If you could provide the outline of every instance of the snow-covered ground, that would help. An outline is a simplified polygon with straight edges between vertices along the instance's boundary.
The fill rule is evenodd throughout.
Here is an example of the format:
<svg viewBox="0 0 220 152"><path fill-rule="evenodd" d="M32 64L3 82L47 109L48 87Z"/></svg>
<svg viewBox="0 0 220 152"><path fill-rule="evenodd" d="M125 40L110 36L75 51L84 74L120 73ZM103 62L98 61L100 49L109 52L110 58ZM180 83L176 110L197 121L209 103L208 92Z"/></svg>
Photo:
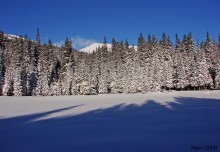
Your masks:
<svg viewBox="0 0 220 152"><path fill-rule="evenodd" d="M88 96L74 96L52 97L0 97L0 152L13 152L17 151L22 152L60 152L73 151L78 152L85 151L130 152L156 152L166 151L173 152L180 152L195 151L195 146L201 146L205 152L205 147L210 145L217 146L217 151L220 151L220 91L186 91L184 92L177 92L137 94L119 94Z"/></svg>

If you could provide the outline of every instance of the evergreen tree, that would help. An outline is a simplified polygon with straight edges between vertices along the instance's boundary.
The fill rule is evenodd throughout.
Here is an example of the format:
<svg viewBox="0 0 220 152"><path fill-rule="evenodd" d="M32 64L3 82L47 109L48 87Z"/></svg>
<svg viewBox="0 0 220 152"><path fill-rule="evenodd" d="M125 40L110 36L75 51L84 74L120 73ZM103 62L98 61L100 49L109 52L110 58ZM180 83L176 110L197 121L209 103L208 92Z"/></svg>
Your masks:
<svg viewBox="0 0 220 152"><path fill-rule="evenodd" d="M15 76L13 82L14 80L14 90L13 94L16 96L22 96L27 94L26 87L26 73L24 67L24 52L23 43L24 43L22 38L21 38L17 41L19 41L16 50L17 51L15 55L14 65L15 71Z"/></svg>
<svg viewBox="0 0 220 152"><path fill-rule="evenodd" d="M164 51L165 55L164 53L165 59L163 65L163 69L164 79L165 77L163 84L164 88L169 90L170 89L173 87L173 57L172 59L173 55L172 44L169 38L169 36L167 39L165 53Z"/></svg>
<svg viewBox="0 0 220 152"><path fill-rule="evenodd" d="M152 75L150 75L150 70L151 64L150 60L153 55L152 52L152 44L151 35L148 35L148 39L146 44L146 48L144 49L146 49L144 53L145 57L144 62L144 67L140 67L140 72L142 73L141 82L140 81L142 93L146 93L146 92L150 91L150 88Z"/></svg>
<svg viewBox="0 0 220 152"><path fill-rule="evenodd" d="M99 88L98 90L100 94L110 93L109 92L109 71L108 60L109 62L108 57L109 57L108 53L109 53L108 51L106 37L104 37L104 41L103 44L104 44L101 48L101 54L100 69L100 75Z"/></svg>
<svg viewBox="0 0 220 152"><path fill-rule="evenodd" d="M191 47L188 45L190 45L188 36L186 35L184 35L182 43L182 54L184 65L184 71L185 69L184 73L186 76L186 78L184 82L185 84L184 88L191 89L189 88L190 86L190 77L192 77L191 72L191 62L193 62L192 59L191 53L192 53L189 47Z"/></svg>
<svg viewBox="0 0 220 152"><path fill-rule="evenodd" d="M124 80L125 78L125 84L124 88L125 88L124 92L127 93L134 93L136 92L135 77L135 64L134 57L135 53L134 46L130 48L128 47L127 46L129 46L130 45L126 45L129 43L125 42L128 43L124 45L126 46L126 47L126 51L127 57L126 55L125 71Z"/></svg>
<svg viewBox="0 0 220 152"><path fill-rule="evenodd" d="M113 93L117 93L119 92L118 79L118 74L119 70L118 72L119 67L118 69L119 56L118 45L118 41L117 43L113 37L112 42L112 47L111 49L112 51L109 56L110 58L110 63L109 63L111 67L110 68L110 80L111 82L109 88L112 94Z"/></svg>
<svg viewBox="0 0 220 152"><path fill-rule="evenodd" d="M9 42L7 43L5 43L5 48L3 52L3 60L4 66L2 67L6 68L2 71L5 71L3 75L4 75L3 90L2 88L3 92L3 95L10 96L14 95L13 94L13 89L14 91L13 84L13 80L15 73L15 69L13 60L14 62L15 60L15 46L19 44L16 43L18 42L17 39L15 39L11 41L5 40Z"/></svg>
<svg viewBox="0 0 220 152"><path fill-rule="evenodd" d="M214 78L215 78L213 82L214 83L213 88L213 89L217 89L220 88L219 84L220 84L220 62L219 58L220 60L220 49L219 45L220 46L219 42L220 40L217 42L214 41L212 44L213 44L214 58L213 58L214 60L213 65L215 73L213 74L215 74Z"/></svg>
<svg viewBox="0 0 220 152"><path fill-rule="evenodd" d="M40 35L39 28L37 28L36 39L36 44L38 48L41 44L40 37Z"/></svg>
<svg viewBox="0 0 220 152"><path fill-rule="evenodd" d="M2 86L3 88L3 69L4 63L3 62L3 58L4 44L3 45L4 41L3 43L4 39L4 34L1 30L0 32L0 95L2 95L2 90L3 92L2 88L3 90Z"/></svg>
<svg viewBox="0 0 220 152"><path fill-rule="evenodd" d="M29 57L30 61L28 70L27 81L27 95L31 96L36 95L37 79L38 79L37 64L37 54L36 49L33 45L30 39L28 45L29 45L28 50Z"/></svg>
<svg viewBox="0 0 220 152"><path fill-rule="evenodd" d="M198 86L197 86L199 90L206 88L212 84L212 81L211 76L208 70L208 65L206 61L205 52L203 48L202 50L198 43L197 45L197 72L196 81L198 82Z"/></svg>
<svg viewBox="0 0 220 152"><path fill-rule="evenodd" d="M143 33L141 33L138 39L138 49L137 50L139 54L139 59L140 67L144 67L145 66L146 58L146 43L145 39L142 34Z"/></svg>
<svg viewBox="0 0 220 152"><path fill-rule="evenodd" d="M38 96L45 95L43 96L47 95L48 91L48 85L44 85L48 83L48 82L46 78L46 73L45 75L46 70L45 69L47 65L48 67L48 65L44 63L48 61L45 61L45 55L47 54L45 48L45 46L41 46L40 48L39 57L37 68L38 75L36 91L36 95L40 95Z"/></svg>
<svg viewBox="0 0 220 152"><path fill-rule="evenodd" d="M72 82L73 76L72 78L73 73L72 64L73 66L72 59L74 59L73 57L71 60L72 47L72 43L70 39L69 41L67 37L66 39L63 50L63 58L61 79L62 81L62 85L63 91L62 91L64 95L71 95L72 93Z"/></svg>
<svg viewBox="0 0 220 152"><path fill-rule="evenodd" d="M192 34L184 35L181 42L176 34L176 42L174 48L169 37L164 32L159 42L154 35L148 35L147 42L141 33L138 39L138 44L137 51L135 46L129 46L128 40L117 42L113 37L111 49L108 48L106 37L104 37L103 44L91 53L80 52L76 51L72 48L72 41L67 38L63 47L54 47L50 39L47 45L41 45L40 40L39 28L37 30L36 37L36 41L27 40L27 36L19 38L12 38L0 31L0 94L9 96L36 95L66 95L85 94L83 95L114 93L134 93L139 92L146 93L150 91L158 91L174 89L176 90L213 89L220 89L220 37L219 42L211 41L210 35L207 32L206 41L194 46Z"/></svg>
<svg viewBox="0 0 220 152"><path fill-rule="evenodd" d="M186 86L186 78L184 62L184 55L182 46L183 46L180 41L180 40L176 34L176 44L175 48L174 63L174 73L173 77L174 81L174 86L177 90L181 90L185 88Z"/></svg>

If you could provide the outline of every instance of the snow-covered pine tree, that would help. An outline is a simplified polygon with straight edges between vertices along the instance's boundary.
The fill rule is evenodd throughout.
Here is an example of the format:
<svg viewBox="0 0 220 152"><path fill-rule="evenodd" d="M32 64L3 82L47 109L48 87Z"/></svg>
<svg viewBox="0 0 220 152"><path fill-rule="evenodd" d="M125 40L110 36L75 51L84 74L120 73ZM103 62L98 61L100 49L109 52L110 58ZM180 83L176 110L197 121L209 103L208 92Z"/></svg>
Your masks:
<svg viewBox="0 0 220 152"><path fill-rule="evenodd" d="M39 48L38 46L39 53L39 57L38 64L37 69L38 67L38 76L37 87L36 91L37 95L39 95L48 96L49 94L48 76L48 69L47 71L48 65L48 54L46 45L43 45Z"/></svg>
<svg viewBox="0 0 220 152"><path fill-rule="evenodd" d="M147 54L146 47L146 43L145 39L142 34L141 32L140 35L138 39L138 46L137 50L139 54L139 57L140 67L144 67L145 65Z"/></svg>
<svg viewBox="0 0 220 152"><path fill-rule="evenodd" d="M0 31L0 95L2 95L3 87L3 69L4 63L3 62L3 58L4 44L3 45L4 41L4 32L2 31Z"/></svg>
<svg viewBox="0 0 220 152"><path fill-rule="evenodd" d="M159 56L160 58L160 53L157 49L154 53L152 61L152 69L149 71L152 71L153 75L152 73L152 87L151 91L161 91L161 76L162 78L161 72L162 74L161 69L160 60Z"/></svg>
<svg viewBox="0 0 220 152"><path fill-rule="evenodd" d="M209 34L207 31L205 44L204 46L206 57L208 68L210 74L212 78L213 84L215 85L216 69L214 68L214 64L216 63L214 63L216 56L215 58L215 54L212 47L213 47L212 42L211 44L211 39Z"/></svg>
<svg viewBox="0 0 220 152"><path fill-rule="evenodd" d="M99 94L99 88L101 76L101 66L100 68L101 62L101 50L100 45L97 49L96 47L95 56L96 56L95 59L95 78L97 91Z"/></svg>
<svg viewBox="0 0 220 152"><path fill-rule="evenodd" d="M48 61L46 62L48 62L47 75L48 79L48 83L49 87L50 87L53 81L53 77L52 72L54 65L53 66L54 61L52 60L54 60L53 45L51 40L49 38L47 46L47 53L48 53L47 57ZM51 94L51 90L50 93L48 94Z"/></svg>
<svg viewBox="0 0 220 152"><path fill-rule="evenodd" d="M4 43L2 46L2 39L0 35L0 92L5 95L59 95L84 94L109 93L127 93L155 91L161 91L161 88L182 90L183 89L220 89L220 42L211 41L210 37L208 33L205 43L195 46L192 38L192 34L185 35L182 42L177 37L175 49L172 47L172 43L164 33L159 44L156 37L149 35L147 43L141 33L138 42L139 46L137 51L132 47L130 48L127 40L124 42L116 42L113 38L112 43L112 49L108 51L106 39L103 46L98 48L97 50L90 54L73 51L70 40L68 40L62 48L53 46L50 40L47 45L40 45L40 38L39 29L37 29L36 42L26 40L27 36L21 39L4 36ZM75 86L79 86L80 90Z"/></svg>
<svg viewBox="0 0 220 152"><path fill-rule="evenodd" d="M30 76L31 58L32 42L30 39L26 38L25 40L24 38L24 53L23 51L24 55L24 59L23 63L24 61L23 68L25 69L26 73L26 95L29 95L29 86L28 77Z"/></svg>
<svg viewBox="0 0 220 152"><path fill-rule="evenodd" d="M16 72L14 78L14 90L13 95L18 96L22 96L23 95L22 90L23 92L22 85L22 80L21 73L22 75L21 67L17 67L16 70Z"/></svg>
<svg viewBox="0 0 220 152"><path fill-rule="evenodd" d="M96 56L94 50L93 53L89 54L88 58L86 59L88 60L87 64L89 69L87 70L89 70L88 75L89 79L88 77L89 81L90 89L90 94L95 95L97 95L97 89L96 85L97 87L96 74L97 70L96 65Z"/></svg>
<svg viewBox="0 0 220 152"><path fill-rule="evenodd" d="M128 93L134 93L136 92L135 75L135 63L134 58L135 52L134 47L133 45L130 49L126 38L126 45L125 43L126 48L125 52L126 56L125 61L126 61L125 66L125 77L124 75L125 83L125 87L124 85L125 91L123 92Z"/></svg>
<svg viewBox="0 0 220 152"><path fill-rule="evenodd" d="M52 45L52 49L53 50L49 51L52 57L50 57L51 63L52 61L51 66L51 68L49 81L50 91L51 95L62 95L62 91L61 76L61 52L60 48L53 46Z"/></svg>
<svg viewBox="0 0 220 152"><path fill-rule="evenodd" d="M147 51L147 46L146 41L141 32L140 35L138 39L138 44L137 48L138 58L139 65L138 72L139 73L138 78L137 78L139 82L138 83L138 90L143 92L147 92L143 90L146 90L145 84L146 86L145 78L146 78L145 76L147 72L145 72L146 68L145 69L146 65Z"/></svg>
<svg viewBox="0 0 220 152"><path fill-rule="evenodd" d="M22 38L19 38L17 47L15 48L17 49L13 51L15 52L14 57L15 58L14 63L15 73L13 81L14 81L14 90L13 94L16 96L22 96L27 94L26 81L27 81L25 69L24 64L24 52L23 43L24 43Z"/></svg>
<svg viewBox="0 0 220 152"><path fill-rule="evenodd" d="M220 63L218 62L217 64L218 68L216 70L215 83L215 89L220 89L220 67L219 69Z"/></svg>
<svg viewBox="0 0 220 152"><path fill-rule="evenodd" d="M96 75L92 74L92 70L89 63L92 63L90 62L89 61L89 54L83 54L82 52L80 59L78 61L78 65L76 71L77 77L76 81L76 85L78 93L79 94L84 95L88 95L97 94L97 90L96 89L93 81L90 80L94 79L91 77Z"/></svg>
<svg viewBox="0 0 220 152"><path fill-rule="evenodd" d="M110 68L110 83L111 81L109 88L111 93L118 93L119 91L118 80L119 82L118 77L119 70L118 72L118 70L119 54L117 47L118 47L118 42L116 42L116 41L113 37L112 41L112 45L111 50L113 51L111 51L109 56L110 58L110 64L109 62Z"/></svg>
<svg viewBox="0 0 220 152"><path fill-rule="evenodd" d="M205 50L201 48L201 47L198 43L197 46L197 60L196 58L197 72L196 81L198 82L198 86L197 86L199 90L206 88L208 87L206 86L211 86L212 82L211 76L208 70L208 65L206 61L206 59Z"/></svg>
<svg viewBox="0 0 220 152"><path fill-rule="evenodd" d="M44 74L44 65L46 65L42 62L44 62L44 58L43 60L45 53L46 55L45 49L45 45L44 47L41 45L40 38L39 28L37 28L36 36L36 40L34 49L35 49L33 53L34 53L34 60L35 58L34 65L36 66L37 70L37 82L36 89L34 89L34 94L37 95L45 95L48 93L44 91L46 90L42 88L45 88L43 87L48 88L47 86L43 86L44 76L45 72Z"/></svg>
<svg viewBox="0 0 220 152"><path fill-rule="evenodd" d="M219 35L217 48L216 52L217 50L216 55L217 60L216 63L216 69L215 84L215 89L220 89L220 35Z"/></svg>
<svg viewBox="0 0 220 152"><path fill-rule="evenodd" d="M38 55L37 50L35 46L31 41L29 38L29 41L28 46L29 44L28 50L29 48L28 52L30 60L30 66L28 67L29 71L28 69L27 82L27 95L31 96L35 96L36 94L37 81L38 77L37 66L37 61Z"/></svg>
<svg viewBox="0 0 220 152"><path fill-rule="evenodd" d="M196 56L195 58L196 53L194 47L194 43L192 35L192 33L190 32L187 37L187 47L186 47L188 54L187 52L188 57L189 67L190 71L189 69L188 81L189 79L189 87L194 90L196 86L197 87L198 87L197 78L197 71L198 73L197 69L198 70L196 66Z"/></svg>
<svg viewBox="0 0 220 152"><path fill-rule="evenodd" d="M130 84L132 80L132 70L131 72L132 66L132 62L131 55L132 53L130 48L129 50L129 44L127 40L127 38L124 45L124 55L125 59L124 59L125 61L124 66L125 72L123 78L125 83L124 86L125 89L124 90L125 93L129 93L130 91L131 84Z"/></svg>
<svg viewBox="0 0 220 152"><path fill-rule="evenodd" d="M189 90L191 85L190 82L191 82L190 78L192 77L191 68L191 62L194 62L192 56L192 51L190 45L189 39L187 35L185 35L183 36L182 45L182 55L184 63L184 68L185 72L183 73L187 76L186 77L184 84L185 82L185 88Z"/></svg>
<svg viewBox="0 0 220 152"><path fill-rule="evenodd" d="M102 45L101 50L101 54L100 69L100 78L98 91L100 94L104 94L109 93L110 84L109 80L109 76L108 61L109 61L108 57L109 57L108 53L109 53L108 51L106 37L104 37L103 47Z"/></svg>
<svg viewBox="0 0 220 152"><path fill-rule="evenodd" d="M152 53L152 41L150 33L148 36L148 39L145 45L145 49L144 56L145 54L144 61L144 67L142 68L140 67L142 71L143 79L141 83L142 83L142 88L141 86L142 93L146 93L146 92L150 91L150 76L151 78L150 72L150 68Z"/></svg>
<svg viewBox="0 0 220 152"><path fill-rule="evenodd" d="M165 66L167 63L167 68L166 66L167 71L166 72L167 78L165 82L166 82L165 85L167 89L168 87L168 90L172 88L173 88L173 51L174 53L172 46L172 42L171 42L169 37L168 36L167 43L167 52L165 60Z"/></svg>
<svg viewBox="0 0 220 152"><path fill-rule="evenodd" d="M3 95L8 96L12 96L13 94L13 89L14 91L13 84L13 77L15 74L15 70L13 62L15 60L14 49L16 48L14 48L17 44L17 40L15 40L9 41L7 38L6 42L7 41L5 45L6 45L5 49L3 53L3 61L5 69L3 70L5 70L4 77L3 94Z"/></svg>
<svg viewBox="0 0 220 152"><path fill-rule="evenodd" d="M41 45L40 36L39 28L37 28L36 37L36 46L39 47Z"/></svg>
<svg viewBox="0 0 220 152"><path fill-rule="evenodd" d="M173 68L174 72L173 76L174 84L175 89L180 90L184 89L185 87L185 81L186 79L185 70L183 58L183 51L181 43L179 38L177 34L176 35L176 40L175 49L174 60L174 64Z"/></svg>
<svg viewBox="0 0 220 152"><path fill-rule="evenodd" d="M154 62L153 64L154 58L154 53L157 51L158 47L158 43L156 38L154 34L151 39L150 54L149 60L148 75L147 74L148 78L148 91L153 91L153 83L154 71L153 67L154 69Z"/></svg>
<svg viewBox="0 0 220 152"><path fill-rule="evenodd" d="M126 75L125 62L126 62L125 59L125 46L122 40L119 44L118 42L118 57L117 66L118 70L117 68L118 80L117 82L118 86L118 90L119 92L117 93L124 93L125 91L125 80Z"/></svg>
<svg viewBox="0 0 220 152"><path fill-rule="evenodd" d="M73 65L72 61L74 58L74 56L72 60L71 56L72 52L72 41L67 38L66 39L63 50L62 72L61 77L63 94L66 95L72 95L72 89L73 69L72 65Z"/></svg>
<svg viewBox="0 0 220 152"><path fill-rule="evenodd" d="M172 81L173 75L173 68L172 49L172 44L169 37L166 37L166 34L164 33L163 32L162 39L160 42L160 48L162 52L160 53L162 54L160 60L161 65L160 66L162 69L159 77L161 77L161 85L162 89L170 90L173 86L173 79Z"/></svg>
<svg viewBox="0 0 220 152"><path fill-rule="evenodd" d="M175 46L173 56L173 86L175 90L177 87L177 83L178 75L177 71L178 65L177 67L178 60L177 56L178 52L180 52L181 43L179 38L178 35L177 33L175 36L176 40L175 41Z"/></svg>
<svg viewBox="0 0 220 152"><path fill-rule="evenodd" d="M27 78L27 95L31 96L35 96L36 94L37 80L38 76L37 78L37 68L32 64L34 63L31 63L30 68L29 74Z"/></svg>
<svg viewBox="0 0 220 152"><path fill-rule="evenodd" d="M13 80L9 79L5 79L5 82L3 88L3 95L6 96L13 96L14 89L13 84ZM9 73L6 73L6 77L7 75ZM10 76L10 73L9 74Z"/></svg>
<svg viewBox="0 0 220 152"><path fill-rule="evenodd" d="M158 42L155 36L153 36L152 39L152 51L153 53L152 58L150 62L150 66L149 70L150 76L149 78L150 88L151 91L160 91L161 89L161 78L162 68L160 63L161 55L162 55L161 52Z"/></svg>
<svg viewBox="0 0 220 152"><path fill-rule="evenodd" d="M38 71L38 79L36 92L38 96L39 95L47 96L51 94L50 91L50 85L51 67L51 63L52 61L50 59L52 54L50 54L51 52L52 46L51 46L52 44L49 40L48 44L49 43L48 45L44 45L38 46L39 44L37 43L40 43L40 39L38 38L39 32L38 30L36 36L37 45L38 47L37 48L39 52L38 67L37 65Z"/></svg>

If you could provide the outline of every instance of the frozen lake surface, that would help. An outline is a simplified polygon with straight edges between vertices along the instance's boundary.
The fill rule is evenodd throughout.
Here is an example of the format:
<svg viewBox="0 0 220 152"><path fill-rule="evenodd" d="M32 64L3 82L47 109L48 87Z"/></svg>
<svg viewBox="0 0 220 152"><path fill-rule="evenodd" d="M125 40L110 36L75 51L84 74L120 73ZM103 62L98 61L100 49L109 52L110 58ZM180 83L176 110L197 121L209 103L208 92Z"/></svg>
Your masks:
<svg viewBox="0 0 220 152"><path fill-rule="evenodd" d="M177 91L164 93L158 92L143 94L112 94L92 96L70 96L36 97L0 97L0 151L3 152L64 152L86 152L90 151L99 152L148 152L146 151L155 152L167 151L180 152L195 151L195 146L203 147L203 151L206 146L212 145L217 147L216 151L220 151L220 91L188 91L178 92Z"/></svg>

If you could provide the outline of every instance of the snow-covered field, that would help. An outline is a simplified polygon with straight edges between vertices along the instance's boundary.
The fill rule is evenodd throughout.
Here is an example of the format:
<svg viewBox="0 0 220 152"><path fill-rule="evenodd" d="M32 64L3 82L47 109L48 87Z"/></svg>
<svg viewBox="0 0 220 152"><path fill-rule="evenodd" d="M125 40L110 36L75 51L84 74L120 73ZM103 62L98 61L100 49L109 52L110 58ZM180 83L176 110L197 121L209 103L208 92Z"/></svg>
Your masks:
<svg viewBox="0 0 220 152"><path fill-rule="evenodd" d="M220 151L220 91L187 91L185 92L149 93L145 94L119 94L88 96L74 96L52 97L0 97L0 152L73 152L86 152L90 151L111 152L165 152L179 152L196 151L196 146L203 148L197 151L207 151L207 146L217 147L214 151Z"/></svg>

